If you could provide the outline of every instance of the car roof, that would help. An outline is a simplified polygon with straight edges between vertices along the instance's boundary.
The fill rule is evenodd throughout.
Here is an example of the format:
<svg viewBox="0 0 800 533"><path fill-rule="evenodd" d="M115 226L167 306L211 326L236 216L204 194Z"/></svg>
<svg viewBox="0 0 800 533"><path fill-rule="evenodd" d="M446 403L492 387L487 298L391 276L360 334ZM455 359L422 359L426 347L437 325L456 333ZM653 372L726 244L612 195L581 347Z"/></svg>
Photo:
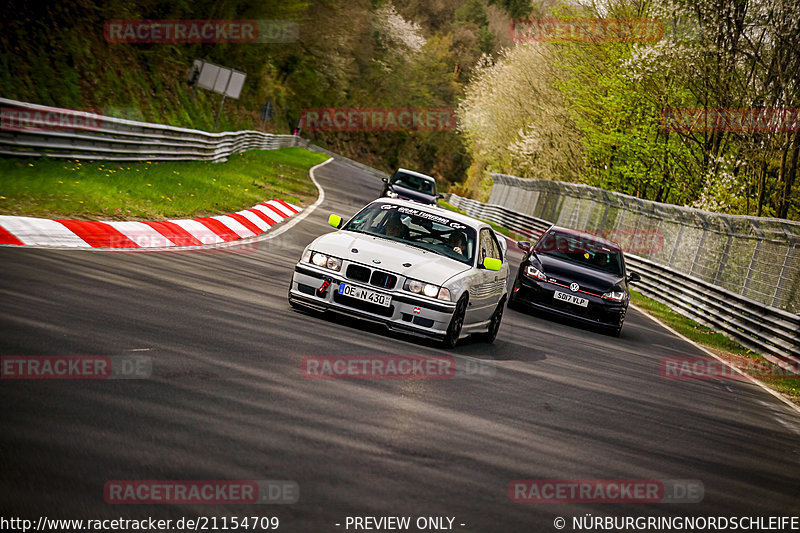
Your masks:
<svg viewBox="0 0 800 533"><path fill-rule="evenodd" d="M552 231L580 238L589 241L596 242L605 246L611 248L615 251L622 251L621 246L617 243L603 238L597 235L579 231L574 229L552 225L547 231L548 233Z"/></svg>
<svg viewBox="0 0 800 533"><path fill-rule="evenodd" d="M490 226L484 222L480 221L469 216L434 205L427 205L412 201L383 197L375 200L369 204L392 204L407 207L440 215L441 216L477 229Z"/></svg>
<svg viewBox="0 0 800 533"><path fill-rule="evenodd" d="M398 168L395 172L401 172L419 177L427 180L432 181L435 183L435 178L432 177L428 175L423 174L419 172L414 171L402 168Z"/></svg>

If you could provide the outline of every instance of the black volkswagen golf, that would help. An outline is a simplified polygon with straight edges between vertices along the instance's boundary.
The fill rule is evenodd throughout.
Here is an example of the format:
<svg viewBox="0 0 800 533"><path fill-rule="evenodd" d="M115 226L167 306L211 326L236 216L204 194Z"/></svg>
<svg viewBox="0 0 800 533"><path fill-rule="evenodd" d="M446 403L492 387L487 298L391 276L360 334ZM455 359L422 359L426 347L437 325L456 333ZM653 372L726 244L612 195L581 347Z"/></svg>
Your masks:
<svg viewBox="0 0 800 533"><path fill-rule="evenodd" d="M544 233L533 248L528 241L518 241L518 247L526 252L519 269L509 299L509 307L516 309L526 307L567 317L602 328L616 336L620 334L630 298L628 284L641 280L637 273L627 273L622 251L619 245L592 235L565 228L553 226Z"/></svg>

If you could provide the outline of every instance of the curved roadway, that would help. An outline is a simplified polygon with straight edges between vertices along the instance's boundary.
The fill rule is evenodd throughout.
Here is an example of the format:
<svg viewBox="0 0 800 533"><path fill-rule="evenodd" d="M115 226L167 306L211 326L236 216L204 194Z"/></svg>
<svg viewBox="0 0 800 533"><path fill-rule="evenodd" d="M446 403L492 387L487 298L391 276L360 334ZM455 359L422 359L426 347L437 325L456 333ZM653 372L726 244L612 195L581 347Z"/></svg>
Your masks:
<svg viewBox="0 0 800 533"><path fill-rule="evenodd" d="M455 516L454 530L475 532L554 531L553 519L579 516L800 515L800 419L795 411L752 384L739 382L675 381L660 377L661 359L703 354L633 309L620 339L508 310L494 345L463 340L452 353L425 341L386 334L366 325L310 316L292 310L285 299L292 269L306 243L325 231L329 212L350 215L380 192L380 180L343 163L333 162L315 171L328 196L318 210L283 235L251 245L211 251L130 253L12 248L0 248L0 355L139 355L152 357L153 376L146 380L67 381L1 380L0 516L67 518L177 518L183 516L279 516L282 531L345 531L346 516ZM298 482L301 500L296 504L247 506L108 505L102 491L108 480L283 479ZM620 504L516 503L508 499L509 482L516 479L688 479L701 481L705 492L701 503ZM301 377L301 358L311 355L378 355L454 355L460 362L484 359L494 375L444 380L312 380Z"/></svg>

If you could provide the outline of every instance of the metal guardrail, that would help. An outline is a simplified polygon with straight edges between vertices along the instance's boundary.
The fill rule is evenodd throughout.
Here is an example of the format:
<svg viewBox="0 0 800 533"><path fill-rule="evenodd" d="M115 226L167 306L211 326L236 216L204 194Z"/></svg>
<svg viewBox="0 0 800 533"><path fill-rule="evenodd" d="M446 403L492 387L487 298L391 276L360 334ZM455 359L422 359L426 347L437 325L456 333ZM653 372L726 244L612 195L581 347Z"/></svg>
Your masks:
<svg viewBox="0 0 800 533"><path fill-rule="evenodd" d="M295 146L307 146L308 141L294 135L278 135L249 130L245 131L215 133L105 116L93 113L56 108L1 98L2 122L0 126L0 155L124 161L149 161L192 160L223 161L233 154L253 149L273 149Z"/></svg>
<svg viewBox="0 0 800 533"><path fill-rule="evenodd" d="M677 312L732 337L744 346L759 353L767 360L790 372L800 374L800 316L763 304L697 278L632 254L625 253L626 263L641 276L642 280L636 285L636 289L643 294L666 305ZM445 199L453 206L464 211L469 215L496 223L514 232L536 239L553 223L548 221L512 210L502 206L482 203L450 194Z"/></svg>
<svg viewBox="0 0 800 533"><path fill-rule="evenodd" d="M630 254L626 254L626 262L643 277L636 287L638 291L682 314L736 339L742 345L761 354L767 359L787 370L800 374L800 316L760 303L694 277Z"/></svg>

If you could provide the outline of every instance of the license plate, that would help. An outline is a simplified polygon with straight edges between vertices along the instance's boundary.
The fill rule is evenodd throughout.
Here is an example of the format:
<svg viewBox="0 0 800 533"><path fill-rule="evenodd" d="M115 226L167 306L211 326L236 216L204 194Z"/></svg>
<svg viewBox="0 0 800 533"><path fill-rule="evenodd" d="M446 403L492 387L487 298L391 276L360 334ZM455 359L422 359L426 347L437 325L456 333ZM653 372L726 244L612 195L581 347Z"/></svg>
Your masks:
<svg viewBox="0 0 800 533"><path fill-rule="evenodd" d="M588 307L588 299L582 298L571 294L555 291L554 294L554 298L556 299L583 307Z"/></svg>
<svg viewBox="0 0 800 533"><path fill-rule="evenodd" d="M386 307L390 307L392 297L381 293L355 286L340 283L338 293L342 295L372 303Z"/></svg>

